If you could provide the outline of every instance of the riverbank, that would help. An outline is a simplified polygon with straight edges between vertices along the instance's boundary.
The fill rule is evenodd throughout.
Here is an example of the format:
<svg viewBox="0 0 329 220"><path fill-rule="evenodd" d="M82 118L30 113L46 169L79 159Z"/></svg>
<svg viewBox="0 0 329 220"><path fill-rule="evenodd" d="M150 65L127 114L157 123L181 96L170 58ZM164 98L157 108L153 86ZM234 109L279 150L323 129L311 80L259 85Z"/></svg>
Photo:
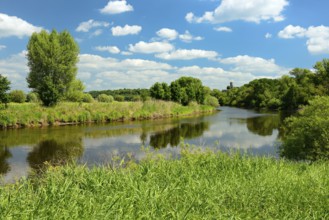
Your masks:
<svg viewBox="0 0 329 220"><path fill-rule="evenodd" d="M146 159L139 164L129 163L125 168L101 167L89 169L83 166L50 167L42 178L23 180L17 184L0 187L0 208L2 217L6 219L32 219L36 218L59 219L105 219L109 218L130 219L227 219L327 219L329 215L328 210L329 182L328 178L329 168L329 162L320 162L311 164L261 157L251 157L234 154L230 155L219 152L215 153L196 151L184 151L180 160L167 160L160 157Z"/></svg>
<svg viewBox="0 0 329 220"><path fill-rule="evenodd" d="M0 127L6 128L33 127L55 125L80 124L85 123L105 122L116 121L134 120L153 119L175 117L191 115L204 113L216 110L210 106L196 105L182 106L178 103L161 101L147 101L145 102L123 102L101 103L97 102L93 103L74 103L66 102L60 103L54 107L44 107L38 104L29 103L19 104L10 103L7 109L0 110Z"/></svg>

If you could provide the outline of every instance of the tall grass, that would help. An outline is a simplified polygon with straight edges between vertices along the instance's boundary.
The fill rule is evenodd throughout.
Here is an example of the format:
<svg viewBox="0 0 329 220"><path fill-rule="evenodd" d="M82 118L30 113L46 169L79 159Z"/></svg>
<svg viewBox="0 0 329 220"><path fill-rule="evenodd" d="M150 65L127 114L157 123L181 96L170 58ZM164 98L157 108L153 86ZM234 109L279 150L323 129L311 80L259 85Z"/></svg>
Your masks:
<svg viewBox="0 0 329 220"><path fill-rule="evenodd" d="M146 159L139 164L130 163L126 168L96 167L91 169L81 166L50 167L42 178L24 180L13 185L8 185L0 188L0 210L2 218L7 219L329 219L329 162L320 162L311 164L266 158L242 156L238 154L230 154L195 151L184 151L181 160L167 160L160 157Z"/></svg>
<svg viewBox="0 0 329 220"><path fill-rule="evenodd" d="M185 115L212 111L214 109L209 106L182 106L174 102L154 101L147 101L145 102L122 102L102 103L98 102L92 103L74 103L67 102L61 103L54 107L47 108L34 103L17 104L13 103L9 104L7 109L0 110L0 127L27 127L53 125L60 125L70 123L76 124L79 123L104 122L122 120L135 120L159 118L173 117Z"/></svg>

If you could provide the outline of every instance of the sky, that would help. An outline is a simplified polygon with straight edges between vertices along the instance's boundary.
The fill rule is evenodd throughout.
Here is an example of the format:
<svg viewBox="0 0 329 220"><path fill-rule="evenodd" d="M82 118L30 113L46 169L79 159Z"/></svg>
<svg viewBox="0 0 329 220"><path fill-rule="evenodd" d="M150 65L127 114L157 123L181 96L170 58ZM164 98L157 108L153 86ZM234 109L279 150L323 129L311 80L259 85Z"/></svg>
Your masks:
<svg viewBox="0 0 329 220"><path fill-rule="evenodd" d="M55 29L60 32L67 29L79 45L80 49L77 78L83 81L87 91L127 88L148 88L156 82L170 82L182 76L191 76L201 79L203 84L213 89L225 89L231 81L236 87L258 78L277 78L289 74L290 70L296 67L311 69L316 62L329 57L329 0L126 0L55 0L0 0L0 73L11 81L11 89L29 90L26 80L29 71L26 58L26 46L32 33L44 29L48 31Z"/></svg>

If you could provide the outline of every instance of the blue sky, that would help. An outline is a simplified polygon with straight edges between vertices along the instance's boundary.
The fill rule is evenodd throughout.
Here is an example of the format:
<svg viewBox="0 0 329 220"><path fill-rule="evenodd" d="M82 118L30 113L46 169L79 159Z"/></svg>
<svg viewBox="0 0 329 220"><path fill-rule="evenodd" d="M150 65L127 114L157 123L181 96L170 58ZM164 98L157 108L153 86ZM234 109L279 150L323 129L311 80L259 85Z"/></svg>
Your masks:
<svg viewBox="0 0 329 220"><path fill-rule="evenodd" d="M0 74L7 76L12 83L12 89L21 89L28 91L25 79L28 73L26 62L26 46L31 34L42 29L59 31L68 30L80 46L80 51L77 77L84 82L87 91L92 90L127 88L148 88L155 82L170 82L182 76L193 76L201 79L204 84L212 88L223 89L232 81L237 87L257 78L277 78L289 73L292 68L299 67L311 69L315 62L329 57L329 3L325 0L177 0L129 0L125 1L91 0L72 0L68 1L32 0L27 1L15 0L6 1L2 0L0 4Z"/></svg>

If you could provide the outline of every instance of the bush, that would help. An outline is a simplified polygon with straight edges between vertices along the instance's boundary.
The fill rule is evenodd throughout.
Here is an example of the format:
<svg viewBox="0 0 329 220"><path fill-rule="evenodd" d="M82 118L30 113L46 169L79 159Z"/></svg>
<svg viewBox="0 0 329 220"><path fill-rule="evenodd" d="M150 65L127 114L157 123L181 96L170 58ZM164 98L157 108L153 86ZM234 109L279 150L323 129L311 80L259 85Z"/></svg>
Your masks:
<svg viewBox="0 0 329 220"><path fill-rule="evenodd" d="M216 97L210 95L206 96L205 101L205 103L203 104L215 107L218 107L219 105L218 99Z"/></svg>
<svg viewBox="0 0 329 220"><path fill-rule="evenodd" d="M24 103L26 100L26 94L21 90L14 90L10 92L9 95L11 102L22 103Z"/></svg>
<svg viewBox="0 0 329 220"><path fill-rule="evenodd" d="M109 103L114 101L113 97L109 95L104 94L100 94L97 98L98 101L100 102L104 102Z"/></svg>
<svg viewBox="0 0 329 220"><path fill-rule="evenodd" d="M120 95L116 95L114 98L115 101L123 102L125 100L124 96Z"/></svg>
<svg viewBox="0 0 329 220"><path fill-rule="evenodd" d="M91 94L87 93L83 95L82 100L83 102L87 103L91 103L95 100L94 99Z"/></svg>
<svg viewBox="0 0 329 220"><path fill-rule="evenodd" d="M288 158L293 159L311 160L313 161L319 159L329 159L329 97L318 97L311 101L310 100L310 105L305 107L301 110L297 116L288 117L285 121L285 129L286 133L282 141L281 151L281 155Z"/></svg>
<svg viewBox="0 0 329 220"><path fill-rule="evenodd" d="M37 93L33 92L31 92L27 94L27 102L34 103L36 103L40 101Z"/></svg>

